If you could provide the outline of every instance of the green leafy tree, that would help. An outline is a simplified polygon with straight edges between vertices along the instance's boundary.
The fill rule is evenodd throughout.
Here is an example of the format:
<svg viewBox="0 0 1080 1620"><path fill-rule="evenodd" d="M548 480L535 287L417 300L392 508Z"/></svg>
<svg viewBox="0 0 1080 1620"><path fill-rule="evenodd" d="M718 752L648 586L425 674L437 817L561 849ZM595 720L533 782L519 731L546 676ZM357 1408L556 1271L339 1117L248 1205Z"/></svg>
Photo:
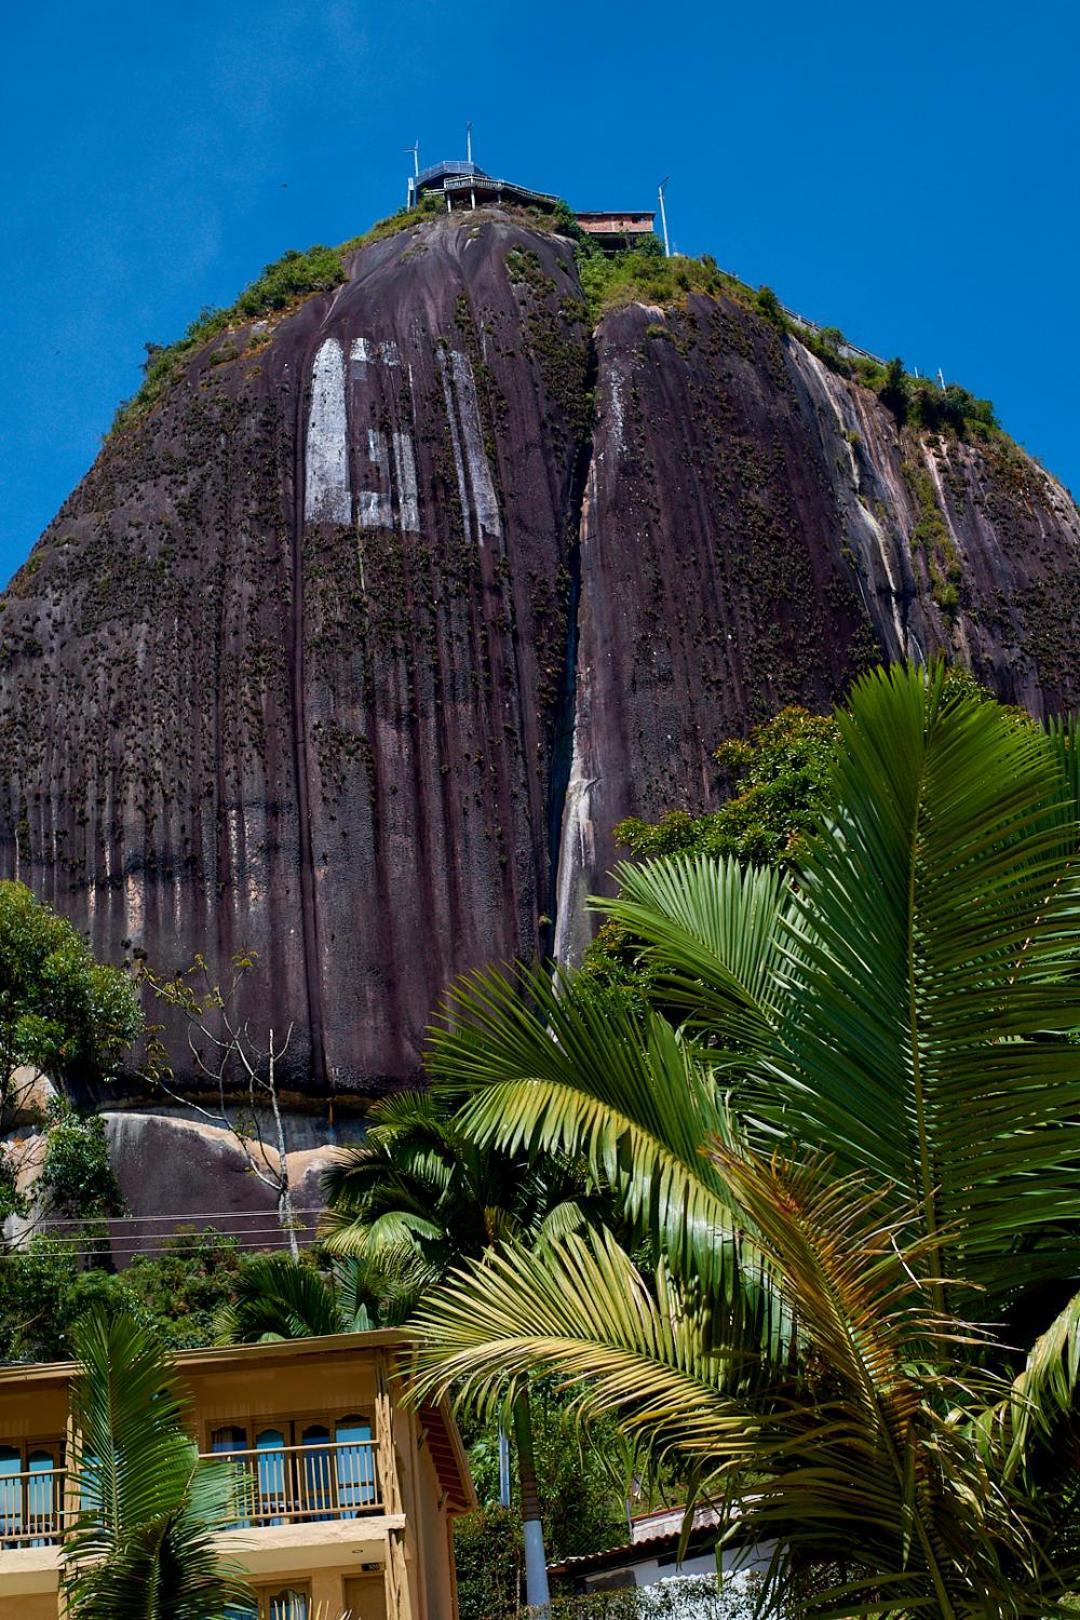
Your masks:
<svg viewBox="0 0 1080 1620"><path fill-rule="evenodd" d="M757 291L755 299L757 309L767 320L781 331L787 331L787 321L781 304L775 292L767 286L763 285Z"/></svg>
<svg viewBox="0 0 1080 1620"><path fill-rule="evenodd" d="M608 1416L656 1456L679 1458L704 1494L739 1511L742 1532L781 1544L769 1595L804 1604L794 1583L800 1559L838 1566L834 1587L812 1600L828 1611L946 1617L1060 1614L1080 1577L1074 1508L1080 1488L1080 1430L1074 1409L1080 1354L1080 1060L1070 1034L1080 1023L1078 749L1070 726L1041 730L931 672L896 667L861 680L841 714L829 810L801 850L798 875L695 855L622 870L612 913L643 941L666 1013L681 1010L681 1030L652 1010L600 1010L568 974L553 988L542 974L484 974L459 988L431 1059L438 1080L470 1094L458 1126L482 1147L583 1156L658 1258L638 1265L610 1233L573 1232L539 1252L512 1241L461 1267L419 1314L427 1342L419 1394L454 1388L480 1406L502 1402L507 1382L544 1370L574 1388L584 1421Z"/></svg>
<svg viewBox="0 0 1080 1620"><path fill-rule="evenodd" d="M752 730L748 738L729 738L714 751L718 766L733 793L718 810L695 815L682 810L670 811L654 824L630 817L616 825L615 838L637 860L677 854L702 854L757 863L796 864L801 840L812 830L826 805L839 733L835 720L793 705ZM584 982L599 994L625 996L640 1008L649 997L652 974L649 965L643 961L639 938L623 922L612 916L601 926L582 963Z"/></svg>
<svg viewBox="0 0 1080 1620"><path fill-rule="evenodd" d="M458 1520L455 1525L454 1544L459 1620L516 1620L521 1610L521 1593L524 1570L522 1560L522 1529L520 1515L515 1509L488 1506Z"/></svg>
<svg viewBox="0 0 1080 1620"><path fill-rule="evenodd" d="M906 421L908 410L908 393L906 385L906 377L902 359L895 357L888 362L878 388L878 396L900 425Z"/></svg>
<svg viewBox="0 0 1080 1620"><path fill-rule="evenodd" d="M635 859L680 853L703 853L714 856L731 856L758 864L783 862L797 857L799 841L814 828L826 803L839 732L833 717L815 715L794 704L752 730L748 738L730 738L717 748L714 755L723 777L734 787L730 798L716 811L695 816L674 810L653 825L631 817L617 824L616 837Z"/></svg>
<svg viewBox="0 0 1080 1620"><path fill-rule="evenodd" d="M617 1544L626 1540L628 1483L633 1477L633 1458L613 1423L597 1427L583 1446L572 1397L559 1390L557 1379L536 1379L530 1392L533 1410L537 1476L541 1482L541 1508L548 1561L556 1561ZM499 1502L499 1426L493 1421L481 1421L464 1414L462 1431L468 1450L470 1469L479 1500L489 1507Z"/></svg>
<svg viewBox="0 0 1080 1620"><path fill-rule="evenodd" d="M73 1382L71 1404L75 1439L71 1461L80 1507L76 1524L62 1548L64 1593L71 1620L224 1620L230 1604L250 1602L252 1594L238 1567L226 1560L215 1545L214 1536L236 1518L236 1477L227 1462L201 1460L186 1427L190 1403L161 1345L126 1313L100 1311L83 1319L75 1335L81 1370Z"/></svg>
<svg viewBox="0 0 1080 1620"><path fill-rule="evenodd" d="M45 1122L47 1133L41 1172L34 1187L38 1200L49 1215L74 1220L90 1220L121 1215L125 1208L125 1200L109 1161L104 1119L99 1116L81 1116L64 1098L55 1098L48 1105Z"/></svg>
<svg viewBox="0 0 1080 1620"><path fill-rule="evenodd" d="M88 945L71 924L36 899L24 885L11 881L0 882L0 1129L6 1128L29 1088L20 1082L19 1069L38 1069L58 1083L76 1079L106 1079L141 1031L142 1021L135 989L125 972L96 962Z"/></svg>
<svg viewBox="0 0 1080 1620"><path fill-rule="evenodd" d="M97 1307L123 1308L138 1322L172 1348L189 1348L214 1342L216 1314L237 1294L239 1276L250 1261L242 1253L236 1239L211 1231L180 1230L152 1255L136 1256L123 1271L113 1274L86 1264L79 1247L68 1240L36 1236L20 1248L0 1254L0 1361L39 1361L69 1358L72 1354L72 1333L80 1319Z"/></svg>
<svg viewBox="0 0 1080 1620"><path fill-rule="evenodd" d="M245 1255L237 1238L205 1227L201 1229L181 1227L152 1254L137 1256L116 1278L115 1294L132 1314L171 1349L192 1348L214 1343L219 1312L238 1295L246 1269L259 1258Z"/></svg>

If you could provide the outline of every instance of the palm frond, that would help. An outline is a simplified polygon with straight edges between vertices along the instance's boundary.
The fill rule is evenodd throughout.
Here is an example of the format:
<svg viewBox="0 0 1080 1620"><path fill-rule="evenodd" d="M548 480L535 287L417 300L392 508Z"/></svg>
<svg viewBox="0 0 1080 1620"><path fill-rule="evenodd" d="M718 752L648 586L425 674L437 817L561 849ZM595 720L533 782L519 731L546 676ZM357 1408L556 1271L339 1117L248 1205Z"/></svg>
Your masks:
<svg viewBox="0 0 1080 1620"><path fill-rule="evenodd" d="M658 989L666 1001L684 1010L692 1025L709 1027L719 1038L755 1050L764 1039L769 1042L782 998L781 972L792 907L791 882L781 870L741 866L736 859L715 859L699 855L662 858L638 865L622 863L613 873L620 890L618 899L593 899L590 904L624 925L642 941L643 953L658 972Z"/></svg>
<svg viewBox="0 0 1080 1620"><path fill-rule="evenodd" d="M95 1312L79 1321L73 1338L82 1366L72 1385L73 1442L70 1475L80 1505L76 1523L65 1539L62 1556L65 1611L78 1620L198 1620L250 1599L251 1592L238 1566L222 1556L214 1538L236 1515L236 1476L227 1462L202 1461L183 1426L190 1406L163 1349L146 1330L124 1313Z"/></svg>
<svg viewBox="0 0 1080 1620"><path fill-rule="evenodd" d="M727 1292L737 1285L740 1246L724 1181L701 1155L707 1141L731 1137L733 1125L708 1071L662 1017L600 1007L578 992L571 977L524 969L514 974L479 973L457 983L447 1004L445 1023L433 1032L428 1062L436 1083L466 1097L458 1116L461 1128L482 1147L506 1153L551 1154L586 1163L592 1176L619 1195L627 1218L653 1233L675 1267L692 1268Z"/></svg>
<svg viewBox="0 0 1080 1620"><path fill-rule="evenodd" d="M298 1263L285 1253L253 1257L237 1275L235 1299L220 1309L216 1323L218 1343L257 1343L334 1334L346 1328L333 1284L310 1264Z"/></svg>
<svg viewBox="0 0 1080 1620"><path fill-rule="evenodd" d="M573 1236L541 1253L507 1248L457 1273L422 1309L418 1396L452 1391L475 1405L498 1405L533 1368L562 1375L585 1416L613 1415L628 1436L702 1470L703 1488L739 1505L746 1533L808 1550L820 1560L850 1550L856 1524L861 1561L916 1613L961 1614L967 1590L1010 1596L1039 1580L1037 1551L1008 1497L996 1485L971 1441L949 1418L950 1390L933 1366L939 1346L976 1337L964 1324L939 1317L930 1300L926 1261L931 1247L912 1212L900 1223L879 1191L857 1177L837 1184L825 1159L795 1165L725 1148L718 1154L798 1326L801 1372L779 1381L776 1368L747 1349L760 1335L748 1335L737 1311L688 1290L663 1267L648 1281L608 1236ZM805 1375L816 1368L817 1387L806 1388Z"/></svg>
<svg viewBox="0 0 1080 1620"><path fill-rule="evenodd" d="M1046 1330L1036 1340L1007 1394L975 1415L974 1424L985 1453L999 1458L1005 1478L1011 1478L1025 1465L1036 1442L1052 1442L1056 1432L1073 1429L1077 1418L1076 1397L1080 1374L1080 1292L1072 1297Z"/></svg>

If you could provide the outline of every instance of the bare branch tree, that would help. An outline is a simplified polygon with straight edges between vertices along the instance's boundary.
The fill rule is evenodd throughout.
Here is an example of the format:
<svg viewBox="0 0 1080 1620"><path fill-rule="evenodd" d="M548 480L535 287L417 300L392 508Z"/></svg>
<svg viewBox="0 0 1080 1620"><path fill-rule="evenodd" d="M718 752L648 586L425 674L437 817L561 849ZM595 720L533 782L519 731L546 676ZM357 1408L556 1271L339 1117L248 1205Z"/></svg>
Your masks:
<svg viewBox="0 0 1080 1620"><path fill-rule="evenodd" d="M190 968L165 979L144 964L139 976L164 1004L181 1012L187 1021L187 1039L196 1071L207 1083L215 1099L214 1107L178 1090L161 1034L161 1025L150 1028L145 1076L165 1096L230 1134L244 1156L251 1174L274 1194L279 1223L295 1260L300 1256L279 1094L280 1069L293 1037L291 1022L282 1038L271 1025L264 1042L253 1037L249 1024L237 1016L235 1008L243 975L255 964L254 952L233 957L231 978L225 990L212 981L204 956L197 954Z"/></svg>

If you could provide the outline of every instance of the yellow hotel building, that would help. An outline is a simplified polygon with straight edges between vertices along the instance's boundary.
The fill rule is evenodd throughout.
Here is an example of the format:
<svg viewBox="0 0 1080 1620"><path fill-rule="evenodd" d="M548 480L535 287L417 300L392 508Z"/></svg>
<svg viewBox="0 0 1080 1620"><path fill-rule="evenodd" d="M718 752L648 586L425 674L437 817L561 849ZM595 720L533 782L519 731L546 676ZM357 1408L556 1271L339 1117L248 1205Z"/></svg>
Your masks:
<svg viewBox="0 0 1080 1620"><path fill-rule="evenodd" d="M248 1570L259 1601L243 1620L301 1620L308 1614L351 1615L352 1620L454 1620L457 1612L451 1521L476 1504L460 1437L444 1406L408 1410L399 1403L399 1369L411 1337L398 1329L367 1333L177 1353L176 1366L193 1396L193 1419L201 1452L232 1456L245 1473L244 1519L221 1534L221 1544ZM75 1507L65 1473L69 1385L78 1368L72 1363L0 1366L0 1620L57 1620L59 1605L59 1548L67 1518Z"/></svg>

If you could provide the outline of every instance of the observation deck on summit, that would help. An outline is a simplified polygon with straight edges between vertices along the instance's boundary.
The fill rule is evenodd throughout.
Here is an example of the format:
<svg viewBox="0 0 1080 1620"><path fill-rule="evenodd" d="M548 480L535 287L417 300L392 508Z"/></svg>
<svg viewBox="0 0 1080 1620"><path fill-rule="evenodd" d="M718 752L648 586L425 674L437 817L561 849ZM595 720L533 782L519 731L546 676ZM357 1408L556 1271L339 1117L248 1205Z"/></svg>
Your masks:
<svg viewBox="0 0 1080 1620"><path fill-rule="evenodd" d="M413 207L423 194L441 193L445 199L447 211L452 211L456 205L473 209L485 203L499 204L506 202L553 211L559 201L556 196L536 191L489 175L471 160L450 160L417 170L409 182L409 205Z"/></svg>
<svg viewBox="0 0 1080 1620"><path fill-rule="evenodd" d="M419 141L405 150L413 157L414 171L408 178L408 207L415 207L422 196L442 195L448 213L458 206L472 209L485 205L511 203L552 213L560 204L561 198L489 174L472 160L471 124L467 136L467 157L463 160L447 160L421 168L419 162ZM580 229L594 239L607 252L619 252L655 235L655 214L652 210L577 211L574 217Z"/></svg>

